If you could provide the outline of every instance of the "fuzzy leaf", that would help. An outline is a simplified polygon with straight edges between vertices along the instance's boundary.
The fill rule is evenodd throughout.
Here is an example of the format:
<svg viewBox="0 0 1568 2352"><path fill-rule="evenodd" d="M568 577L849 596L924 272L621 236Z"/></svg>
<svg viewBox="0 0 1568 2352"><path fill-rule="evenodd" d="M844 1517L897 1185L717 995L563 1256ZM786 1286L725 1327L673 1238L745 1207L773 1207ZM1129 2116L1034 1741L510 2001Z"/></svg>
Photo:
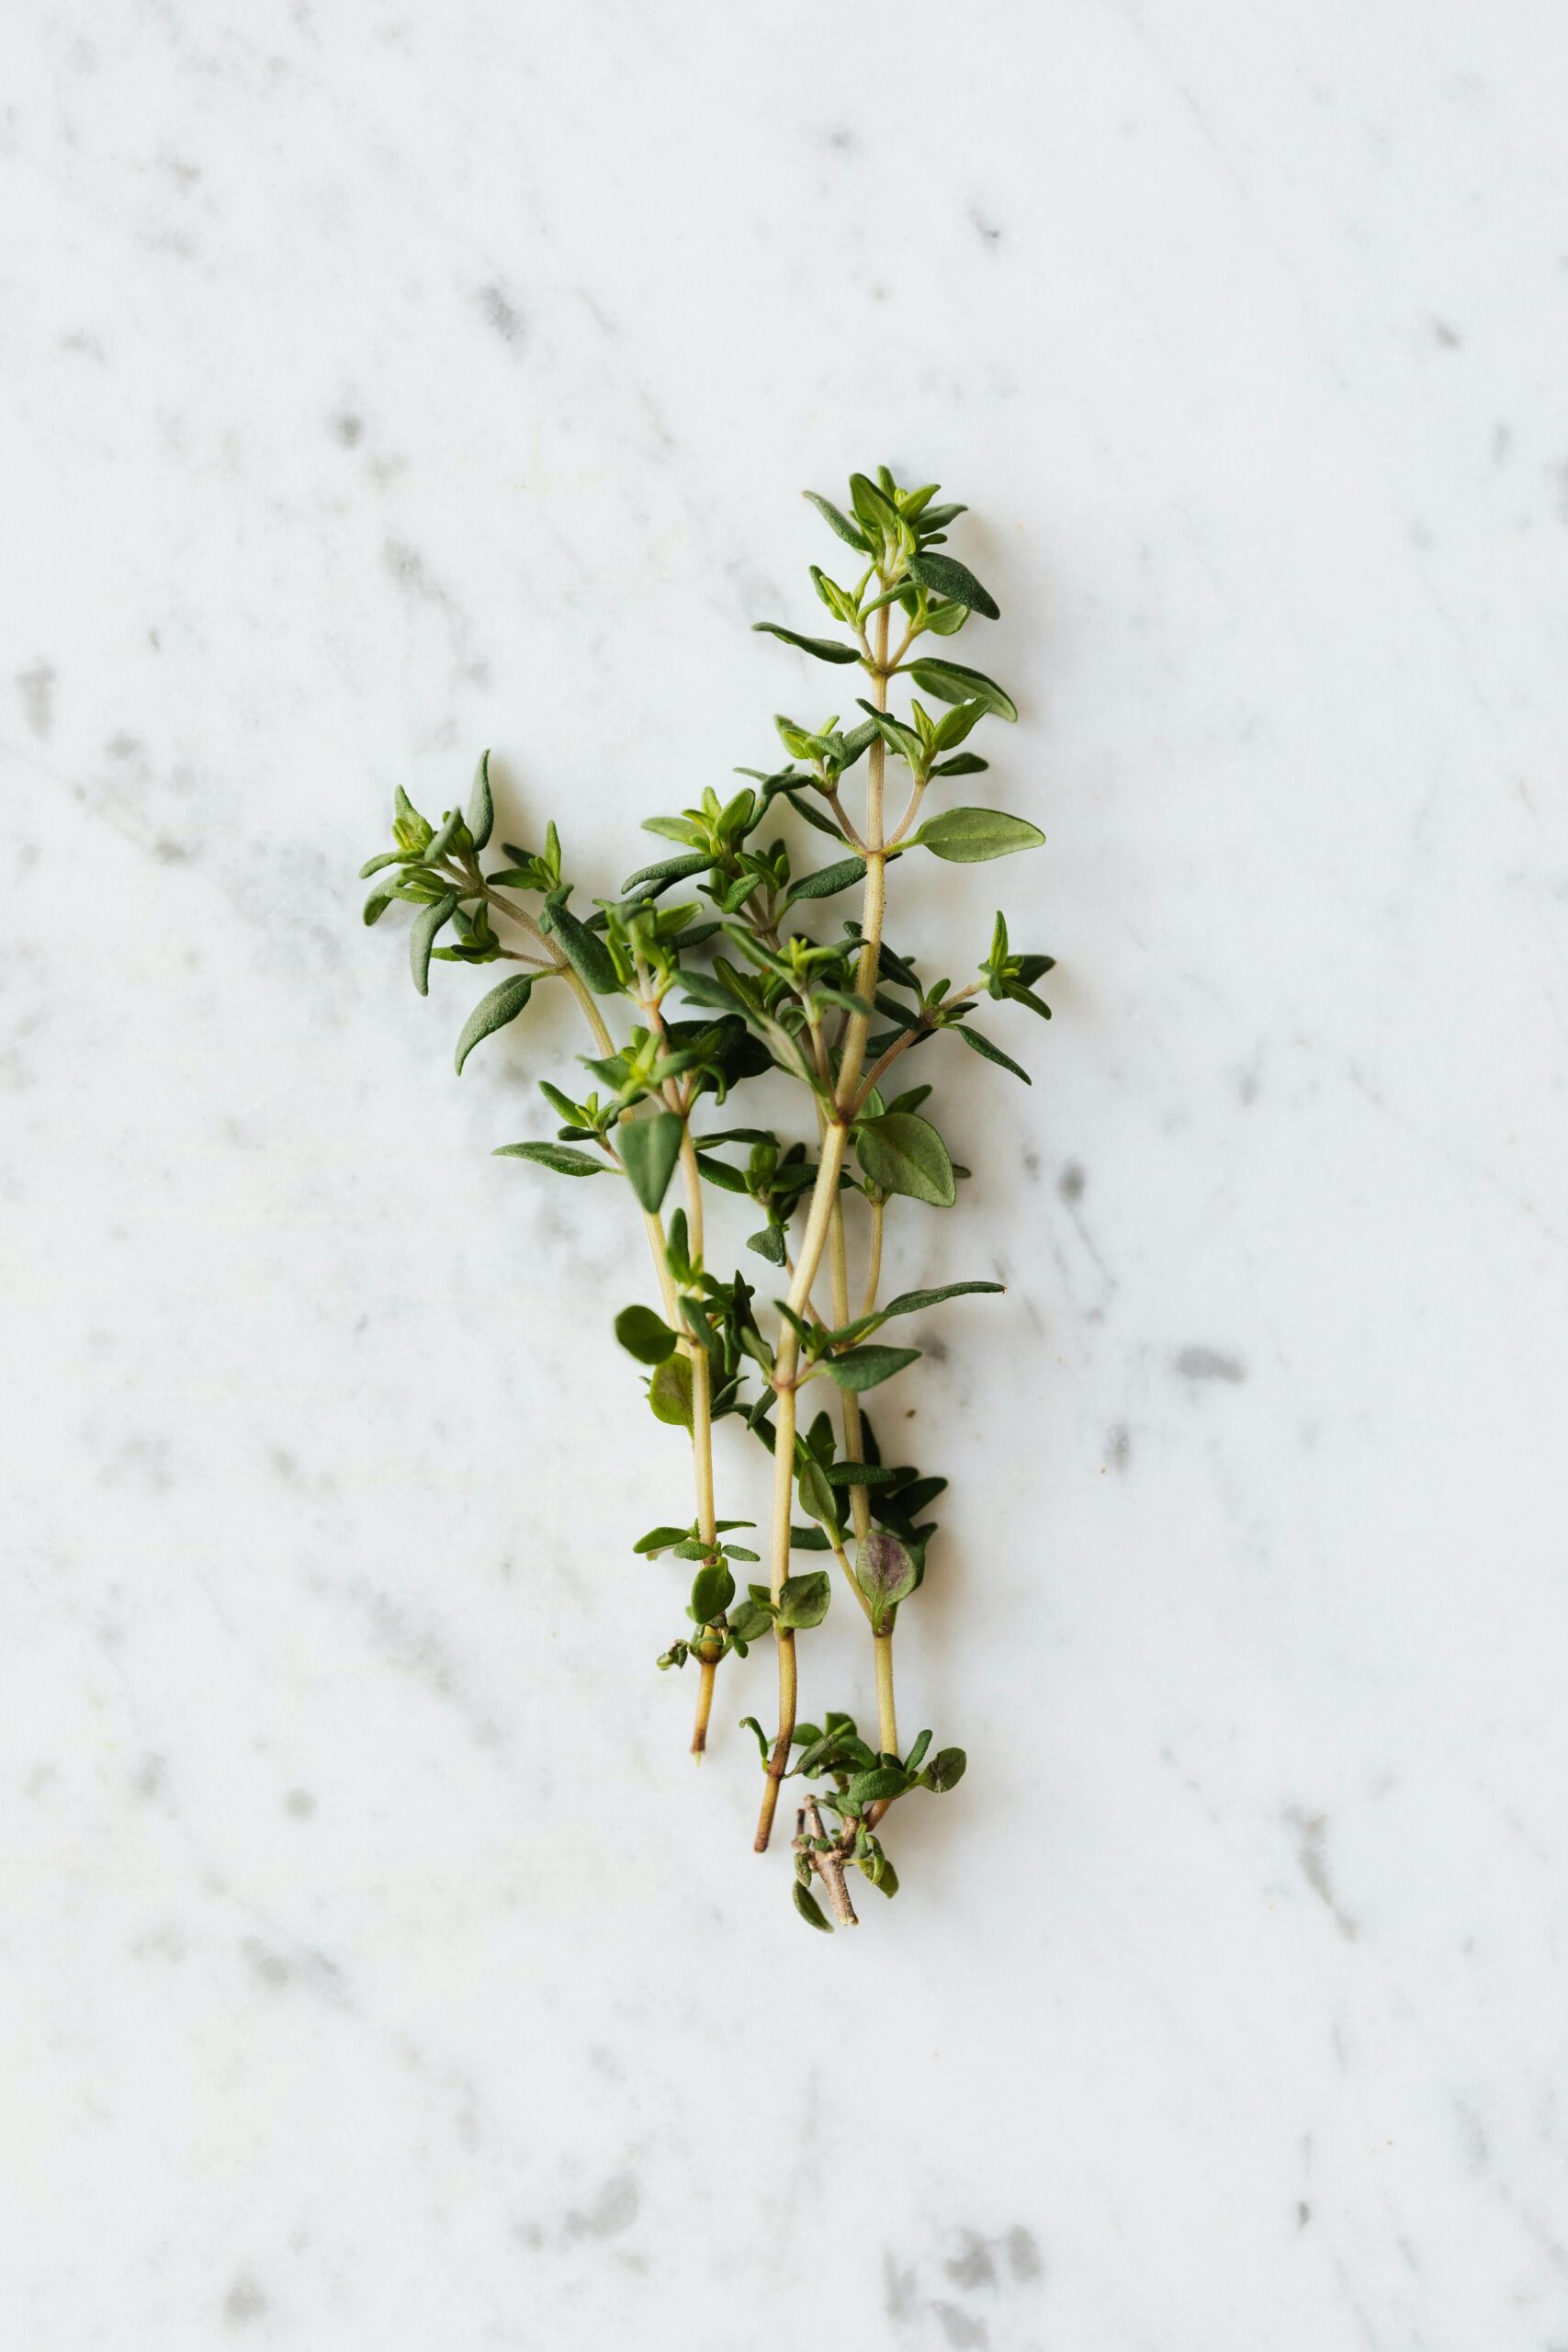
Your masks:
<svg viewBox="0 0 1568 2352"><path fill-rule="evenodd" d="M971 808L958 808L941 812L928 820L911 838L947 862L966 863L983 862L1043 844L1044 833L1028 821L1004 812Z"/></svg>
<svg viewBox="0 0 1568 2352"><path fill-rule="evenodd" d="M778 1608L778 1623L783 1627L795 1630L809 1629L820 1623L827 1613L831 1596L830 1581L827 1572L818 1570L807 1572L785 1579L781 1589Z"/></svg>
<svg viewBox="0 0 1568 2352"><path fill-rule="evenodd" d="M953 1024L964 1042L983 1057L1009 1070L1028 1085L1032 1085L1032 1079L1026 1070L982 1033L976 1031L967 1024Z"/></svg>
<svg viewBox="0 0 1568 2352"><path fill-rule="evenodd" d="M807 1887L796 1881L792 1890L795 1907L803 1918L813 1928L828 1933L833 1932L831 1926Z"/></svg>
<svg viewBox="0 0 1568 2352"><path fill-rule="evenodd" d="M493 800L488 773L489 749L480 755L464 820L477 853L484 850L490 841L494 820Z"/></svg>
<svg viewBox="0 0 1568 2352"><path fill-rule="evenodd" d="M929 1122L915 1113L890 1113L863 1123L856 1135L856 1150L862 1170L881 1190L922 1200L933 1205L953 1206L957 1195L951 1159L940 1135Z"/></svg>
<svg viewBox="0 0 1568 2352"><path fill-rule="evenodd" d="M863 554L870 552L869 542L858 526L833 503L809 489L803 493L841 539Z"/></svg>
<svg viewBox="0 0 1568 2352"><path fill-rule="evenodd" d="M666 1424L690 1430L693 1426L693 1375L690 1359L682 1353L670 1356L655 1369L649 1385L649 1401L655 1417Z"/></svg>
<svg viewBox="0 0 1568 2352"><path fill-rule="evenodd" d="M457 1046L455 1067L459 1076L471 1051L479 1041L512 1022L527 1005L535 984L532 975L524 974L506 978L486 995L474 1009L463 1029Z"/></svg>
<svg viewBox="0 0 1568 2352"><path fill-rule="evenodd" d="M621 984L604 942L563 904L551 907L547 902L538 917L540 930L558 939L563 952L581 980L595 994L618 993Z"/></svg>
<svg viewBox="0 0 1568 2352"><path fill-rule="evenodd" d="M788 903L792 905L798 900L824 899L852 887L862 879L866 870L864 859L855 855L806 875L790 885Z"/></svg>
<svg viewBox="0 0 1568 2352"><path fill-rule="evenodd" d="M755 632L767 633L824 662L845 665L859 662L862 657L857 648L834 640L807 636L778 624L760 623L752 626Z"/></svg>
<svg viewBox="0 0 1568 2352"><path fill-rule="evenodd" d="M736 1589L733 1575L722 1563L714 1563L700 1569L691 1589L690 1612L694 1622L700 1624L709 1623L722 1616L734 1596Z"/></svg>
<svg viewBox="0 0 1568 2352"><path fill-rule="evenodd" d="M449 891L435 904L422 909L411 928L409 944L411 972L417 990L423 996L428 994L428 967L436 936L456 910L458 903L458 892Z"/></svg>
<svg viewBox="0 0 1568 2352"><path fill-rule="evenodd" d="M570 1176L584 1177L608 1171L610 1162L560 1144L525 1142L497 1148L492 1156L518 1157Z"/></svg>
<svg viewBox="0 0 1568 2352"><path fill-rule="evenodd" d="M981 672L945 660L923 657L905 665L909 678L924 691L953 705L970 699L980 703L985 710L1011 722L1019 718L1015 703L997 683Z"/></svg>
<svg viewBox="0 0 1568 2352"><path fill-rule="evenodd" d="M951 557L922 552L908 560L908 574L919 584L990 619L999 618L999 609L985 587L964 565Z"/></svg>
<svg viewBox="0 0 1568 2352"><path fill-rule="evenodd" d="M898 1295L879 1311L883 1319L904 1314L920 1311L954 1296L970 1294L1000 1294L1006 1286L992 1281L963 1281L931 1289L906 1292Z"/></svg>
<svg viewBox="0 0 1568 2352"><path fill-rule="evenodd" d="M616 1317L614 1329L617 1341L637 1361L647 1365L657 1366L673 1354L678 1343L677 1336L652 1309L637 1303L626 1308Z"/></svg>
<svg viewBox="0 0 1568 2352"><path fill-rule="evenodd" d="M876 1632L886 1631L897 1604L912 1592L919 1578L916 1562L899 1539L881 1529L873 1529L862 1539L855 1553L854 1575L872 1609L872 1623Z"/></svg>
<svg viewBox="0 0 1568 2352"><path fill-rule="evenodd" d="M857 1394L880 1384L919 1358L921 1351L869 1344L826 1359L826 1368L835 1384L844 1390Z"/></svg>
<svg viewBox="0 0 1568 2352"><path fill-rule="evenodd" d="M640 1205L652 1215L660 1209L681 1150L684 1122L672 1112L660 1112L649 1117L633 1117L623 1120L616 1131L616 1141L622 1162Z"/></svg>

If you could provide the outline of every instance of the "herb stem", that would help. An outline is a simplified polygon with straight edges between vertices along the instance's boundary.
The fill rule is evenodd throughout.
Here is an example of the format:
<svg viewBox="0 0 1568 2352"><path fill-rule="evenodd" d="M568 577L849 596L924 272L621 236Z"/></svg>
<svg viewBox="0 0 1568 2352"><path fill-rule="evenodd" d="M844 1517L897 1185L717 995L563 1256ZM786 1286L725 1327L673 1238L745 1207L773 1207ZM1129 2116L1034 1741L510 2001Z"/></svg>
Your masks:
<svg viewBox="0 0 1568 2352"><path fill-rule="evenodd" d="M895 1757L898 1754L893 1667L893 1630L891 1624L886 1632L874 1634L874 1652L879 1729L879 1746L882 1752Z"/></svg>

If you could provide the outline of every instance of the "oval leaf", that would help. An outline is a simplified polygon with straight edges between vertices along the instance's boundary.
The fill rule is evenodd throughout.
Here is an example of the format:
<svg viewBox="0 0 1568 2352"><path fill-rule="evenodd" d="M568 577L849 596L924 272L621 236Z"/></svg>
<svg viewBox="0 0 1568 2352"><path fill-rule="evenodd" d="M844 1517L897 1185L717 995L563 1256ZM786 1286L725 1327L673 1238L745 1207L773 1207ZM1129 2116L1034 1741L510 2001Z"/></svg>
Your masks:
<svg viewBox="0 0 1568 2352"><path fill-rule="evenodd" d="M831 1595L830 1580L826 1571L818 1570L785 1578L780 1592L777 1621L782 1627L803 1631L819 1624L827 1613Z"/></svg>
<svg viewBox="0 0 1568 2352"><path fill-rule="evenodd" d="M908 674L922 690L949 704L970 700L980 702L984 709L1009 721L1016 721L1018 714L1015 703L995 681L977 670L941 659L922 658L906 665Z"/></svg>
<svg viewBox="0 0 1568 2352"><path fill-rule="evenodd" d="M933 553L921 553L911 558L907 567L909 577L931 591L990 619L999 618L999 610L990 594L966 567L953 558Z"/></svg>
<svg viewBox="0 0 1568 2352"><path fill-rule="evenodd" d="M455 1068L459 1076L469 1055L478 1043L518 1016L529 1001L534 984L533 976L525 974L505 979L485 996L474 1009L463 1029L457 1046Z"/></svg>
<svg viewBox="0 0 1568 2352"><path fill-rule="evenodd" d="M870 553L870 545L863 534L836 505L819 494L808 490L803 493L839 537L849 545L863 553Z"/></svg>
<svg viewBox="0 0 1568 2352"><path fill-rule="evenodd" d="M788 903L793 904L797 900L827 898L852 886L862 879L866 870L864 859L852 855L838 863L807 874L790 885Z"/></svg>
<svg viewBox="0 0 1568 2352"><path fill-rule="evenodd" d="M864 1122L857 1131L856 1150L862 1170L880 1190L919 1199L934 1205L952 1206L956 1199L956 1186L951 1159L938 1131L927 1121L915 1113L890 1113Z"/></svg>
<svg viewBox="0 0 1568 2352"><path fill-rule="evenodd" d="M641 1206L650 1213L658 1213L681 1150L683 1123L679 1114L662 1111L652 1116L622 1120L615 1136L624 1168Z"/></svg>
<svg viewBox="0 0 1568 2352"><path fill-rule="evenodd" d="M565 905L551 907L547 904L538 916L540 929L556 937L576 974L594 994L618 993L620 982L608 950L600 935L587 927Z"/></svg>
<svg viewBox="0 0 1568 2352"><path fill-rule="evenodd" d="M919 1357L920 1351L870 1344L826 1360L826 1369L840 1388L857 1393L879 1385Z"/></svg>
<svg viewBox="0 0 1568 2352"><path fill-rule="evenodd" d="M811 1455L798 1476L798 1490L801 1506L808 1516L837 1534L840 1524L839 1510L832 1489L819 1463Z"/></svg>
<svg viewBox="0 0 1568 2352"><path fill-rule="evenodd" d="M614 1329L617 1340L637 1361L656 1367L673 1354L678 1344L677 1335L652 1310L642 1305L632 1305L616 1316Z"/></svg>
<svg viewBox="0 0 1568 2352"><path fill-rule="evenodd" d="M690 1359L683 1352L671 1356L656 1368L649 1384L649 1401L655 1417L666 1424L690 1430L693 1426L693 1375Z"/></svg>
<svg viewBox="0 0 1568 2352"><path fill-rule="evenodd" d="M733 1576L723 1562L710 1564L699 1570L692 1587L690 1612L695 1623L706 1624L721 1618L734 1596L736 1589Z"/></svg>
<svg viewBox="0 0 1568 2352"><path fill-rule="evenodd" d="M1003 812L974 808L959 808L939 813L922 825L912 838L948 862L967 863L983 862L1043 844L1045 835L1031 822Z"/></svg>
<svg viewBox="0 0 1568 2352"><path fill-rule="evenodd" d="M884 1530L871 1530L858 1545L854 1564L855 1577L872 1608L874 1630L884 1631L896 1606L914 1589L919 1577L916 1563L903 1544Z"/></svg>
<svg viewBox="0 0 1568 2352"><path fill-rule="evenodd" d="M957 1295L974 1294L1000 1294L1006 1286L993 1281L963 1281L931 1289L901 1293L879 1311L884 1319L903 1314L919 1311Z"/></svg>
<svg viewBox="0 0 1568 2352"><path fill-rule="evenodd" d="M1018 1062L999 1048L985 1035L964 1023L956 1025L957 1033L967 1046L983 1057L1009 1070L1028 1085L1032 1085L1030 1075Z"/></svg>
<svg viewBox="0 0 1568 2352"><path fill-rule="evenodd" d="M560 1144L525 1142L497 1148L493 1156L517 1157L570 1176L585 1177L606 1171L609 1162Z"/></svg>

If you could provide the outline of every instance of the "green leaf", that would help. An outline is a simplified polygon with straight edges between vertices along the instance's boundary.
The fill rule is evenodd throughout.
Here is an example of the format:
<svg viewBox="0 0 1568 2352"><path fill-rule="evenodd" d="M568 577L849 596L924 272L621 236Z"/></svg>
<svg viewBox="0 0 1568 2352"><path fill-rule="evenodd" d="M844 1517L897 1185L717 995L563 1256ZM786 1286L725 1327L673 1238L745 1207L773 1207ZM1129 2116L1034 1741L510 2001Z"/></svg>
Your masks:
<svg viewBox="0 0 1568 2352"><path fill-rule="evenodd" d="M866 871L865 861L858 856L852 856L807 875L791 884L787 902L791 905L799 900L824 899L852 887L862 879Z"/></svg>
<svg viewBox="0 0 1568 2352"><path fill-rule="evenodd" d="M921 1351L869 1344L826 1359L826 1368L836 1385L857 1394L882 1383L919 1357Z"/></svg>
<svg viewBox="0 0 1568 2352"><path fill-rule="evenodd" d="M781 1589L778 1609L778 1622L781 1626L795 1630L809 1629L820 1623L827 1613L831 1595L830 1580L826 1571L807 1572L785 1579Z"/></svg>
<svg viewBox="0 0 1568 2352"><path fill-rule="evenodd" d="M784 1234L781 1227L771 1225L748 1238L746 1246L775 1266L784 1264L786 1254Z"/></svg>
<svg viewBox="0 0 1568 2352"><path fill-rule="evenodd" d="M602 938L590 929L564 904L552 906L547 901L538 917L540 930L556 938L577 975L594 994L618 993L621 984L613 961Z"/></svg>
<svg viewBox="0 0 1568 2352"><path fill-rule="evenodd" d="M771 1751L767 1737L760 1723L752 1715L739 1719L739 1727L750 1730L758 1741L761 1760L764 1767L768 1762ZM749 1639L757 1637L748 1633L742 1637Z"/></svg>
<svg viewBox="0 0 1568 2352"><path fill-rule="evenodd" d="M801 1506L807 1515L836 1534L840 1524L839 1506L821 1465L814 1455L808 1457L799 1475L798 1490Z"/></svg>
<svg viewBox="0 0 1568 2352"><path fill-rule="evenodd" d="M943 810L927 820L911 838L948 862L967 863L983 862L1043 844L1044 834L1029 821L999 811L971 808Z"/></svg>
<svg viewBox="0 0 1568 2352"><path fill-rule="evenodd" d="M797 1881L793 1883L792 1891L795 1908L812 1928L830 1933L834 1930L810 1891Z"/></svg>
<svg viewBox="0 0 1568 2352"><path fill-rule="evenodd" d="M919 1574L916 1562L899 1539L881 1529L873 1529L859 1542L854 1559L854 1576L872 1610L872 1625L877 1633L885 1631L897 1604L915 1589Z"/></svg>
<svg viewBox="0 0 1568 2352"><path fill-rule="evenodd" d="M857 647L844 645L839 641L807 636L778 624L760 623L752 626L755 632L767 633L824 662L845 665L861 662L861 655Z"/></svg>
<svg viewBox="0 0 1568 2352"><path fill-rule="evenodd" d="M367 899L363 910L363 921L366 927L370 927L379 921L396 896L395 880L383 888L379 886Z"/></svg>
<svg viewBox="0 0 1568 2352"><path fill-rule="evenodd" d="M705 1625L721 1617L734 1596L736 1589L734 1577L723 1563L715 1563L700 1569L692 1586L690 1611L694 1623Z"/></svg>
<svg viewBox="0 0 1568 2352"><path fill-rule="evenodd" d="M516 1157L547 1167L557 1172L574 1177L586 1177L609 1170L610 1164L607 1160L559 1144L525 1142L497 1148L492 1155Z"/></svg>
<svg viewBox="0 0 1568 2352"><path fill-rule="evenodd" d="M711 1154L700 1152L696 1154L698 1168L704 1178L717 1187L732 1193L747 1195L749 1189L745 1177L737 1170Z"/></svg>
<svg viewBox="0 0 1568 2352"><path fill-rule="evenodd" d="M678 880L686 878L711 865L712 858L706 851L700 851L657 862L635 872L625 880L621 887L623 896L649 884L658 884L661 889ZM649 889L642 893L650 898L659 894L656 890Z"/></svg>
<svg viewBox="0 0 1568 2352"><path fill-rule="evenodd" d="M670 1356L655 1369L649 1385L649 1401L655 1417L666 1424L690 1430L693 1425L693 1373L689 1357L682 1353Z"/></svg>
<svg viewBox="0 0 1568 2352"><path fill-rule="evenodd" d="M900 1766L879 1766L852 1777L844 1792L844 1805L852 1811L862 1812L874 1804L901 1795L909 1786L908 1777Z"/></svg>
<svg viewBox="0 0 1568 2352"><path fill-rule="evenodd" d="M955 559L925 551L911 558L907 568L910 577L923 586L991 619L999 618L999 611L993 598L973 573Z"/></svg>
<svg viewBox="0 0 1568 2352"><path fill-rule="evenodd" d="M651 1309L642 1305L633 1305L621 1311L615 1322L615 1333L618 1343L637 1361L655 1367L672 1355L678 1344L677 1335Z"/></svg>
<svg viewBox="0 0 1568 2352"><path fill-rule="evenodd" d="M1017 706L998 684L981 672L945 660L924 657L904 665L908 675L922 690L950 704L969 700L979 701L986 710L1010 722L1018 718Z"/></svg>
<svg viewBox="0 0 1568 2352"><path fill-rule="evenodd" d="M659 1526L649 1531L634 1544L633 1549L636 1554L650 1556L668 1549L684 1540L687 1531L681 1527Z"/></svg>
<svg viewBox="0 0 1568 2352"><path fill-rule="evenodd" d="M941 1750L920 1775L921 1784L939 1793L951 1790L962 1779L966 1769L966 1755L962 1748L951 1747Z"/></svg>
<svg viewBox="0 0 1568 2352"><path fill-rule="evenodd" d="M464 820L476 852L483 851L488 844L493 827L494 819L493 801L488 774L489 749L481 754L476 772Z"/></svg>
<svg viewBox="0 0 1568 2352"><path fill-rule="evenodd" d="M920 1311L954 1296L972 1294L1001 1294L1006 1286L993 1281L963 1281L930 1289L901 1293L880 1310L881 1317L886 1319L898 1315Z"/></svg>
<svg viewBox="0 0 1568 2352"><path fill-rule="evenodd" d="M428 967L436 936L457 910L459 893L450 890L435 904L423 908L415 919L410 932L409 948L411 970L416 989L422 996L428 994Z"/></svg>
<svg viewBox="0 0 1568 2352"><path fill-rule="evenodd" d="M808 489L802 494L810 502L834 532L845 542L862 553L870 554L870 543L855 524L829 501Z"/></svg>
<svg viewBox="0 0 1568 2352"><path fill-rule="evenodd" d="M964 1042L983 1057L1012 1072L1027 1085L1032 1085L1030 1075L1019 1063L996 1046L983 1034L965 1024L953 1024Z"/></svg>
<svg viewBox="0 0 1568 2352"><path fill-rule="evenodd" d="M857 1131L856 1150L862 1170L881 1191L907 1195L940 1206L952 1206L957 1198L952 1162L938 1130L916 1113L891 1113L864 1122Z"/></svg>
<svg viewBox="0 0 1568 2352"><path fill-rule="evenodd" d="M929 1747L932 1735L929 1728L920 1732L904 1759L904 1768L908 1773L915 1773L919 1769Z"/></svg>
<svg viewBox="0 0 1568 2352"><path fill-rule="evenodd" d="M457 1046L455 1067L459 1076L472 1049L480 1040L512 1022L527 1006L534 985L533 975L525 974L506 978L486 995L474 1009L463 1029Z"/></svg>
<svg viewBox="0 0 1568 2352"><path fill-rule="evenodd" d="M622 1121L616 1131L616 1142L624 1168L640 1205L652 1215L660 1209L681 1150L684 1122L676 1113L660 1112L649 1117L633 1117Z"/></svg>

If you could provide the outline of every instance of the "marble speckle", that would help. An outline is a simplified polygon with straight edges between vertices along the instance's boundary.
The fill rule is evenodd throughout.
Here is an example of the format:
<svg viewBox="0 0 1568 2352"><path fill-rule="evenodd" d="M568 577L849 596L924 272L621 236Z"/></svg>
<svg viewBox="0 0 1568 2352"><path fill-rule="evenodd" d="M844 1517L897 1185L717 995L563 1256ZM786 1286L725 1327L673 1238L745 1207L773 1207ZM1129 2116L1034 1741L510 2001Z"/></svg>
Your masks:
<svg viewBox="0 0 1568 2352"><path fill-rule="evenodd" d="M30 2130L6 2186L4 2339L29 2352L390 2352L450 2343L461 2352L760 2352L828 2340L915 2352L1564 2352L1564 2002L1568 996L1563 975L1568 508L1560 108L1568 20L1549 0L970 9L636 6L252 9L17 3L7 13L1 743L8 886L0 987L0 1294L6 1301L6 2098ZM491 746L502 840L536 843L557 817L584 903L650 855L637 824L774 757L773 711L823 718L839 689L750 623L819 624L805 566L847 557L797 494L883 459L972 506L952 536L1003 608L951 650L1017 695L961 795L1035 817L1047 848L989 867L896 866L894 944L964 984L1003 905L1017 945L1057 956L1050 1026L1003 1002L980 1018L1031 1087L938 1037L920 1049L933 1114L973 1174L956 1208L889 1219L890 1282L1007 1281L908 1326L924 1359L872 1408L885 1449L952 1481L898 1653L900 1724L970 1750L963 1787L892 1817L902 1888L852 1937L809 1937L750 1840L767 1657L728 1668L706 1764L688 1767L689 1680L652 1664L682 1622L680 1575L630 1544L689 1505L682 1442L646 1413L610 1324L650 1283L620 1202L490 1154L549 1125L537 1079L575 1080L584 1040L547 991L454 1076L456 1035L491 976L438 966L426 1001L409 986L400 910L367 933L357 866L383 842L395 786L439 812ZM867 1707L864 1647L843 1594L801 1654L806 1704ZM731 1425L720 1458L728 1516L763 1514L761 1474ZM752 1229L714 1200L716 1247Z"/></svg>

